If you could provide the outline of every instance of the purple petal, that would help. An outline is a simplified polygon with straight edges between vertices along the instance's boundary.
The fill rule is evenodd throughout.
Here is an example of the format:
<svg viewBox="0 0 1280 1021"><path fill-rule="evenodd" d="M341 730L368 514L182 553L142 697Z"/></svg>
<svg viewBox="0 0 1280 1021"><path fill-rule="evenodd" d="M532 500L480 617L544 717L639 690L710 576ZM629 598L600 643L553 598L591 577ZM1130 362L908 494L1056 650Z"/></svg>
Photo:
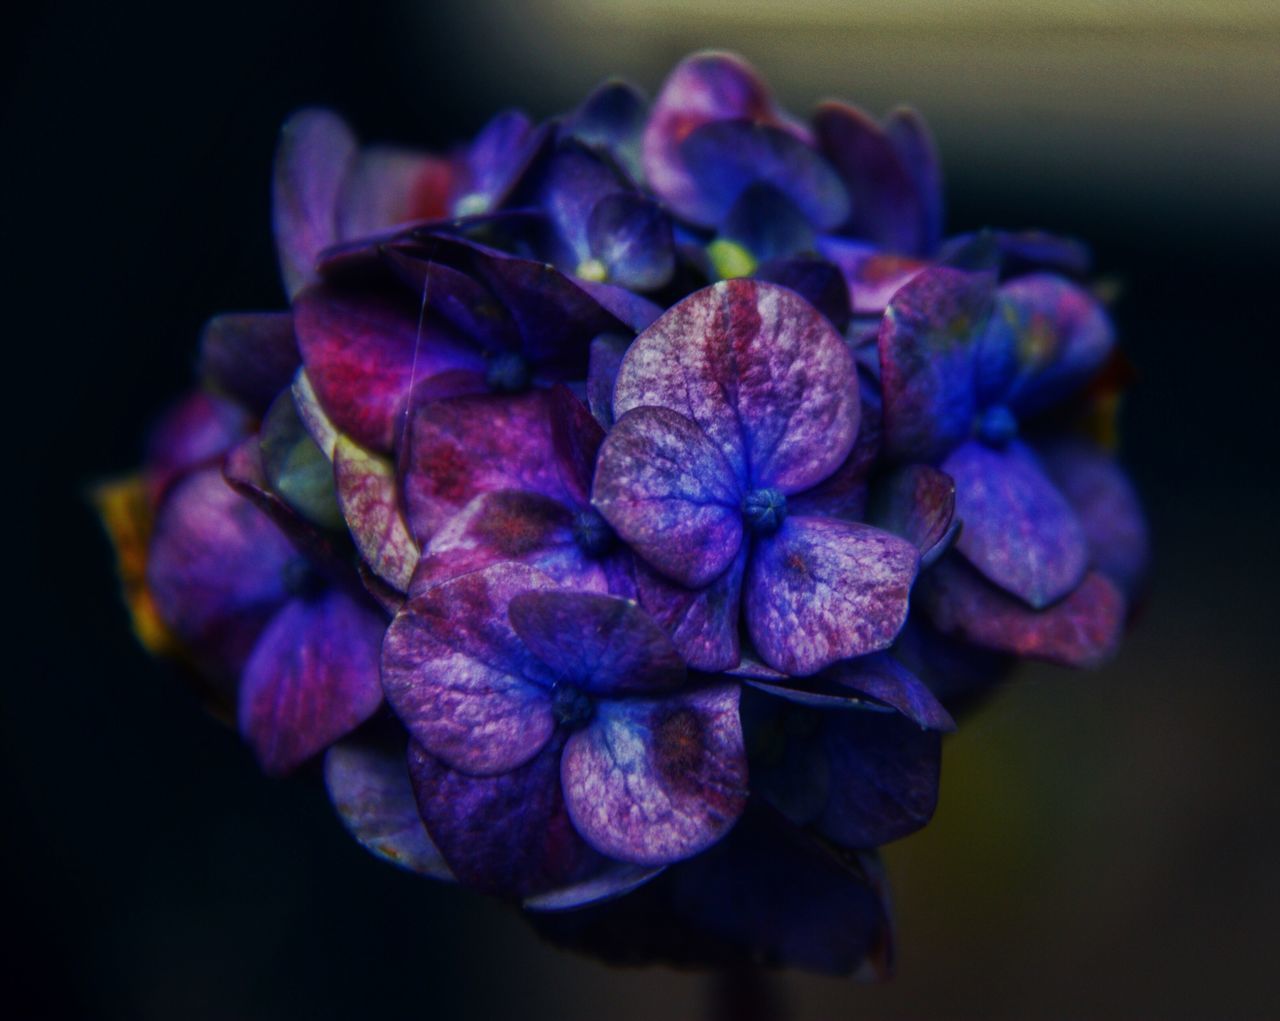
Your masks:
<svg viewBox="0 0 1280 1021"><path fill-rule="evenodd" d="M739 662L739 614L743 575L747 559L744 547L720 576L701 589L690 589L668 580L640 563L636 564L636 581L639 601L648 613L667 631L682 656L692 668L708 672L715 672L733 667Z"/></svg>
<svg viewBox="0 0 1280 1021"><path fill-rule="evenodd" d="M588 239L588 222L594 208L609 195L626 192L627 184L609 164L582 146L568 142L550 157L542 176L540 205L545 208L560 235L572 250L574 258L580 262L592 255Z"/></svg>
<svg viewBox="0 0 1280 1021"><path fill-rule="evenodd" d="M823 676L831 681L889 705L922 728L948 732L955 730L955 722L927 686L898 661L888 654L879 653L833 665Z"/></svg>
<svg viewBox="0 0 1280 1021"><path fill-rule="evenodd" d="M828 231L846 221L850 212L850 196L832 166L809 145L784 128L743 119L712 121L693 129L679 146L678 157L696 188L677 212L698 225L713 226L722 223L746 190L753 185L767 185L784 195L814 226Z"/></svg>
<svg viewBox="0 0 1280 1021"><path fill-rule="evenodd" d="M629 893L661 874L664 867L648 867L614 861L589 878L544 893L525 898L522 905L526 910L539 911L562 911L573 910L610 901Z"/></svg>
<svg viewBox="0 0 1280 1021"><path fill-rule="evenodd" d="M1135 489L1119 464L1102 450L1084 442L1067 440L1056 443L1041 453L1041 463L1074 510L1084 531L1091 565L1109 578L1131 599L1139 593L1149 558L1149 538L1144 514Z"/></svg>
<svg viewBox="0 0 1280 1021"><path fill-rule="evenodd" d="M293 379L291 389L298 414L305 428L327 459L333 459L338 438L342 435L320 405L319 400L304 369L300 367Z"/></svg>
<svg viewBox="0 0 1280 1021"><path fill-rule="evenodd" d="M412 533L424 544L447 519L481 493L508 489L527 490L549 496L559 502L572 503L573 493L566 490L555 455L551 421L552 399L546 391L533 391L525 394L506 396L475 396L427 402L416 407L410 427L408 448L402 468L401 490Z"/></svg>
<svg viewBox="0 0 1280 1021"><path fill-rule="evenodd" d="M903 165L913 180L923 213L922 254L932 254L936 249L942 236L944 222L943 177L936 146L924 120L915 110L907 107L900 107L891 111L885 121L885 130Z"/></svg>
<svg viewBox="0 0 1280 1021"><path fill-rule="evenodd" d="M280 265L287 293L292 297L315 278L316 259L322 251L338 241L336 213L339 193L356 155L356 140L344 121L334 113L319 109L307 109L294 114L283 126L275 161L273 200L273 221Z"/></svg>
<svg viewBox="0 0 1280 1021"><path fill-rule="evenodd" d="M796 687L794 679L787 678L787 683L776 683L760 680L746 680L746 685L769 696L802 706L817 709L859 710L876 713L893 713L890 707L820 682L806 682L805 687ZM803 776L798 783L803 784ZM796 818L789 813L788 818Z"/></svg>
<svg viewBox="0 0 1280 1021"><path fill-rule="evenodd" d="M879 480L872 503L870 521L877 526L911 542L919 549L922 559L931 557L951 534L956 502L956 485L950 476L927 465L914 464L894 469Z"/></svg>
<svg viewBox="0 0 1280 1021"><path fill-rule="evenodd" d="M809 675L838 660L878 651L890 645L905 621L909 594L918 566L918 552L909 542L866 525L834 519L789 516L775 535L756 541L746 587L746 624L753 643L766 663L792 676Z"/></svg>
<svg viewBox="0 0 1280 1021"><path fill-rule="evenodd" d="M859 407L853 360L842 338L816 309L795 293L773 284L740 279L723 281L695 293L672 308L635 340L625 357L616 382L614 412L618 418L633 408L649 405L663 406L693 419L724 454L739 479L756 487L774 486L786 493L800 492L831 474L847 456L857 434Z"/></svg>
<svg viewBox="0 0 1280 1021"><path fill-rule="evenodd" d="M674 274L676 262L671 223L666 213L651 199L638 193L616 192L595 203L586 221L586 246L591 256L606 267L609 282L623 288L644 292L653 291L666 285Z"/></svg>
<svg viewBox="0 0 1280 1021"><path fill-rule="evenodd" d="M325 284L305 290L294 302L295 324L307 375L323 407L340 430L368 448L387 451L393 446L413 385L450 370L484 371L481 356L433 320L423 318L419 302L407 291L382 287L359 288Z"/></svg>
<svg viewBox="0 0 1280 1021"><path fill-rule="evenodd" d="M1061 278L1046 273L1020 277L1000 287L992 329L1013 354L1018 369L1007 391L1006 401L1018 414L1029 414L1049 406L1076 391L1105 364L1114 346L1114 331L1100 304L1081 288Z"/></svg>
<svg viewBox="0 0 1280 1021"><path fill-rule="evenodd" d="M551 669L558 680L566 681L591 694L607 695L631 692L651 693L678 686L685 679L685 664L665 632L633 601L588 592L527 592L515 597L509 605L510 623L532 653Z"/></svg>
<svg viewBox="0 0 1280 1021"><path fill-rule="evenodd" d="M922 603L938 630L984 648L1076 667L1095 667L1110 658L1118 648L1125 612L1125 600L1119 590L1100 573L1090 571L1068 596L1047 609L1035 610L986 581L976 570L954 555L943 558L930 570L921 586Z"/></svg>
<svg viewBox="0 0 1280 1021"><path fill-rule="evenodd" d="M741 246L758 262L787 258L815 250L815 234L809 219L784 193L771 185L757 182L746 187L725 215L720 227L720 236Z"/></svg>
<svg viewBox="0 0 1280 1021"><path fill-rule="evenodd" d="M817 826L822 833L844 847L871 848L899 839L923 827L932 816L937 802L940 767L941 738L936 731L924 730L911 721L897 717L837 711L824 714L822 738L831 778L829 799Z"/></svg>
<svg viewBox="0 0 1280 1021"><path fill-rule="evenodd" d="M454 182L455 168L449 160L419 152L389 147L373 147L362 150L355 160L341 188L337 206L337 235L342 240L366 238L407 222L444 219L448 214L448 196Z"/></svg>
<svg viewBox="0 0 1280 1021"><path fill-rule="evenodd" d="M411 594L469 572L506 562L522 563L542 573L559 584L579 590L606 591L609 587L607 565L585 554L575 539L573 511L564 504L537 493L518 490L502 490L481 494L447 520L429 542L409 588Z"/></svg>
<svg viewBox="0 0 1280 1021"><path fill-rule="evenodd" d="M172 484L195 469L214 463L245 438L251 423L245 412L235 404L201 391L189 395L166 412L154 429L148 442L145 460L145 481L148 500L157 507Z"/></svg>
<svg viewBox="0 0 1280 1021"><path fill-rule="evenodd" d="M1042 608L1058 600L1078 584L1087 566L1088 554L1084 533L1073 510L1042 470L1031 450L1016 440L999 451L975 440L962 445L943 464L943 470L955 480L956 514L962 525L956 548L990 580L1035 608Z"/></svg>
<svg viewBox="0 0 1280 1021"><path fill-rule="evenodd" d="M229 675L237 674L264 625L287 597L286 571L298 554L270 519L228 485L218 468L211 467L187 476L172 489L157 514L147 562L147 583L164 624L201 657L213 660L211 665Z"/></svg>
<svg viewBox="0 0 1280 1021"><path fill-rule="evenodd" d="M700 203L700 188L686 167L681 148L683 142L699 126L715 121L742 118L757 121L775 121L779 116L767 87L751 67L739 58L726 53L706 52L688 57L672 71L655 101L643 138L643 165L649 187L682 217L692 218Z"/></svg>
<svg viewBox="0 0 1280 1021"><path fill-rule="evenodd" d="M241 404L256 415L263 414L277 394L291 382L300 361L291 315L286 312L234 313L215 316L205 326L201 336L199 370L201 378L211 387Z"/></svg>
<svg viewBox="0 0 1280 1021"><path fill-rule="evenodd" d="M533 759L499 776L477 777L452 770L418 745L410 744L409 769L423 820L453 874L465 885L500 896L527 897L580 882L608 866L577 833L565 809L560 780L561 739L552 739Z"/></svg>
<svg viewBox="0 0 1280 1021"><path fill-rule="evenodd" d="M376 611L335 590L315 600L296 598L287 603L266 627L245 667L239 701L239 726L266 773L276 775L288 773L369 718L382 703L378 663L385 621Z"/></svg>
<svg viewBox="0 0 1280 1021"><path fill-rule="evenodd" d="M820 105L814 117L815 132L821 148L843 181L851 200L852 212L842 225L842 232L866 239L877 246L892 252L910 255L926 254L928 246L926 215L921 194L886 130L863 111L843 103L829 101Z"/></svg>
<svg viewBox="0 0 1280 1021"><path fill-rule="evenodd" d="M378 857L416 873L444 880L453 878L439 851L431 841L419 812L405 759L403 742L383 744L352 738L333 745L326 754L324 765L325 780L330 799L348 832L363 846Z"/></svg>
<svg viewBox="0 0 1280 1021"><path fill-rule="evenodd" d="M722 574L740 548L743 532L740 494L730 467L696 423L685 416L661 407L641 407L621 417L601 446L593 493L593 503L634 552L672 579L695 589L703 586Z"/></svg>
<svg viewBox="0 0 1280 1021"><path fill-rule="evenodd" d="M597 283L583 279L576 279L575 285L588 295L623 327L633 333L644 330L658 318L663 310L657 304L623 287L607 283Z"/></svg>
<svg viewBox="0 0 1280 1021"><path fill-rule="evenodd" d="M928 267L928 263L920 260L886 252L865 243L837 237L824 237L819 240L818 248L821 255L840 269L849 292L849 302L853 313L857 315L880 315L903 286Z"/></svg>
<svg viewBox="0 0 1280 1021"><path fill-rule="evenodd" d="M623 81L607 81L595 89L564 122L561 129L564 134L577 140L594 150L605 152L637 183L642 182L641 147L647 114L647 103L644 96L632 86Z"/></svg>
<svg viewBox="0 0 1280 1021"><path fill-rule="evenodd" d="M745 807L747 778L736 685L722 685L660 700L601 701L595 719L584 729L573 734L566 744L561 770L566 806L576 828L593 847L610 857L639 864L660 865L691 856L718 841L730 828Z"/></svg>
<svg viewBox="0 0 1280 1021"><path fill-rule="evenodd" d="M362 559L378 577L401 593L407 592L419 557L419 549L401 512L394 469L390 462L341 435L335 446L333 469L341 511Z"/></svg>
<svg viewBox="0 0 1280 1021"><path fill-rule="evenodd" d="M880 329L879 344L884 405L884 431L886 454L893 459L933 460L945 454L970 434L977 409L974 378L977 344L990 313L994 282L987 274L973 274L945 267L933 267L921 273L898 290L887 310Z"/></svg>
<svg viewBox="0 0 1280 1021"><path fill-rule="evenodd" d="M550 390L550 408L552 441L564 488L579 503L584 506L589 502L597 458L605 433L586 406L565 386L557 385Z"/></svg>
<svg viewBox="0 0 1280 1021"><path fill-rule="evenodd" d="M491 119L476 137L466 155L463 172L456 183L451 201L451 211L454 216L467 217L487 213L497 209L519 181L533 160L544 140L544 133L536 129L526 115L518 111L504 111Z"/></svg>
<svg viewBox="0 0 1280 1021"><path fill-rule="evenodd" d="M851 313L848 288L840 271L830 261L810 256L796 256L768 262L759 266L754 275L756 279L776 283L795 291L822 313L838 331L843 331L848 325Z"/></svg>
<svg viewBox="0 0 1280 1021"><path fill-rule="evenodd" d="M593 415L603 428L609 429L613 423L613 400L614 386L620 365L632 340L628 335L607 334L596 338L591 342L587 383L588 405Z"/></svg>
<svg viewBox="0 0 1280 1021"><path fill-rule="evenodd" d="M505 564L468 574L415 595L404 606L391 625L383 645L382 676L387 699L414 739L451 767L475 774L494 774L509 771L531 760L546 744L555 728L545 674L508 624L507 606L515 594L548 586L550 580L524 565Z"/></svg>

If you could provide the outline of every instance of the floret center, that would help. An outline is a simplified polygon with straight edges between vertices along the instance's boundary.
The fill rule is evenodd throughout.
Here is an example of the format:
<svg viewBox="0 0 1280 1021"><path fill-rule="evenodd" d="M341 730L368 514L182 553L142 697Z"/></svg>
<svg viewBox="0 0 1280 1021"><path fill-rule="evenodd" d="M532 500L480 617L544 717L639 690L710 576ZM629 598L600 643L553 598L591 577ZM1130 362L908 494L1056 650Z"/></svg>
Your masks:
<svg viewBox="0 0 1280 1021"><path fill-rule="evenodd" d="M595 560L612 550L616 536L612 528L595 509L587 509L577 513L574 517L572 529L575 542L584 555Z"/></svg>
<svg viewBox="0 0 1280 1021"><path fill-rule="evenodd" d="M742 511L748 527L757 534L768 535L777 531L785 519L787 511L786 496L775 488L769 487L753 490L745 495L742 502Z"/></svg>
<svg viewBox="0 0 1280 1021"><path fill-rule="evenodd" d="M1012 411L1004 405L997 405L987 409L981 414L977 426L977 431L980 438L989 445L1000 447L1004 446L1018 434L1018 423Z"/></svg>
<svg viewBox="0 0 1280 1021"><path fill-rule="evenodd" d="M552 713L559 724L571 728L579 727L590 721L596 712L594 702L589 695L573 685L561 682L555 685L552 692Z"/></svg>
<svg viewBox="0 0 1280 1021"><path fill-rule="evenodd" d="M521 354L513 352L504 352L491 357L486 373L486 382L492 391L503 393L518 393L528 388L532 375L528 362Z"/></svg>

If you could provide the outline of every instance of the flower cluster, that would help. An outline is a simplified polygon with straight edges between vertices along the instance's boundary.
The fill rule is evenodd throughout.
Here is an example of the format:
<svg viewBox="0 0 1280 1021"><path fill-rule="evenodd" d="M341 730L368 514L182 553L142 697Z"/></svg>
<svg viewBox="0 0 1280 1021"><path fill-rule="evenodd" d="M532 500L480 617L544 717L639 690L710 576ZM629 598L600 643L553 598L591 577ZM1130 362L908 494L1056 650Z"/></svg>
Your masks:
<svg viewBox="0 0 1280 1021"><path fill-rule="evenodd" d="M1018 657L1090 666L1112 654L1141 587L1146 536L1134 492L1110 455L1108 425L1124 370L1080 245L1038 233L987 232L943 240L940 172L930 138L916 114L897 110L881 123L847 104L824 103L808 123L791 118L738 58L709 52L683 61L651 105L629 85L607 82L573 112L542 124L507 112L448 155L360 145L335 114L304 110L285 125L274 177L274 223L290 310L217 316L202 337L201 387L157 427L142 476L101 491L139 635L187 663L214 705L230 711L265 772L284 775L321 758L330 796L351 834L382 858L539 909L548 936L616 958L718 963L749 959L845 973L888 966L888 913L874 849L924 826L936 805L942 733L955 727L948 708L989 688Z"/></svg>

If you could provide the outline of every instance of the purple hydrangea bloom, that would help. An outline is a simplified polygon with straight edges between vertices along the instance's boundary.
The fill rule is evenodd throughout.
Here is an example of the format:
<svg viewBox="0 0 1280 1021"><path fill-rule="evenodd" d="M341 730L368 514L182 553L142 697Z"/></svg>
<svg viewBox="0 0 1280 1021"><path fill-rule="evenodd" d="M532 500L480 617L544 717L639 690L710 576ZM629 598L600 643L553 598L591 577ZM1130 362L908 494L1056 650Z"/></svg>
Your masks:
<svg viewBox="0 0 1280 1021"><path fill-rule="evenodd" d="M486 887L522 894L538 893L538 883L552 876L568 881L596 854L640 865L662 865L690 856L718 839L740 814L745 796L745 760L734 684L687 687L684 661L661 629L633 602L602 594L566 591L532 569L511 564L469 573L411 598L390 627L383 652L383 676L389 701L422 751L413 770L425 819L451 866ZM534 848L508 843L498 827L477 834L474 811L501 801L501 819L559 834L552 846L536 840Z"/></svg>
<svg viewBox="0 0 1280 1021"><path fill-rule="evenodd" d="M822 103L808 123L790 116L740 58L707 51L677 65L652 104L625 82L607 81L567 114L538 123L518 111L499 114L469 143L443 153L360 143L336 114L306 109L285 124L275 165L273 218L288 310L218 315L201 337L201 389L156 428L141 475L99 493L140 638L191 667L213 707L232 717L267 773L288 773L319 757L334 808L352 836L381 859L518 903L550 939L608 959L717 967L761 964L884 977L893 959L886 885L874 850L927 824L938 798L943 734L1023 658L1092 667L1113 653L1141 595L1149 546L1140 504L1111 447L1119 368L1108 312L1089 289L1090 256L1078 242L1037 232L985 231L944 239L940 164L921 117L902 108L879 120L846 103Z"/></svg>
<svg viewBox="0 0 1280 1021"><path fill-rule="evenodd" d="M676 586L697 595L698 626L674 628L682 653L699 669L722 669L736 665L738 606L742 598L749 638L767 663L791 674L811 674L834 661L887 648L902 625L919 558L916 547L887 532L826 514L811 494L838 470L853 448L858 429L859 401L853 360L843 340L811 306L783 287L750 281L728 281L700 291L673 308L634 341L620 368L613 397L616 423L602 446L593 495L595 504L629 546L664 579L653 588Z"/></svg>

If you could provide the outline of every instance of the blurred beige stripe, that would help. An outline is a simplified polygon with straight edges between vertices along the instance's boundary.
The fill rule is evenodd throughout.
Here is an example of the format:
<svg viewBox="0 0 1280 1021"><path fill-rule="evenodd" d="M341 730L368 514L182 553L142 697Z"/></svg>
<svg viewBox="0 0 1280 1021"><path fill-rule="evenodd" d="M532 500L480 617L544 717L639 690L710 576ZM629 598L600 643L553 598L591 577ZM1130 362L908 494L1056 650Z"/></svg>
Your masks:
<svg viewBox="0 0 1280 1021"><path fill-rule="evenodd" d="M922 109L937 133L949 168L964 174L1035 179L1054 189L1092 188L1118 199L1195 201L1194 216L1237 215L1275 201L1280 169L1280 2L1255 0L1210 3L1188 0L1087 2L898 0L891 2L708 0L687 4L674 0L532 0L519 4L473 0L456 25L460 46L472 48L477 63L504 71L475 85L497 103L519 102L541 114L565 108L601 77L621 73L654 92L672 63L691 49L712 46L740 51L759 67L787 103L800 110L827 96L841 96L879 113L902 101Z"/></svg>

